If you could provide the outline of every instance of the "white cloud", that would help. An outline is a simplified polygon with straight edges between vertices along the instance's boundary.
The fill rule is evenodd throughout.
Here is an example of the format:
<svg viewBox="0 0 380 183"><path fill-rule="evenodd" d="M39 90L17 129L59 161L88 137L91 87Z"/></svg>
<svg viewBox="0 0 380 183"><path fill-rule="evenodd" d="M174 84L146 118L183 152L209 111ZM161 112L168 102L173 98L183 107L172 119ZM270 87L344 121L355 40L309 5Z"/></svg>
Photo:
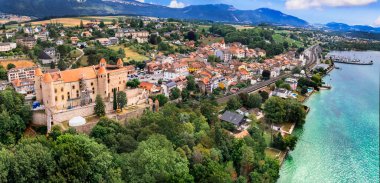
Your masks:
<svg viewBox="0 0 380 183"><path fill-rule="evenodd" d="M362 6L367 5L378 1L376 0L286 0L286 2L285 4L287 9L305 9L314 8L329 7L333 7L352 6Z"/></svg>
<svg viewBox="0 0 380 183"><path fill-rule="evenodd" d="M374 24L375 26L379 26L380 28L380 16L375 20Z"/></svg>
<svg viewBox="0 0 380 183"><path fill-rule="evenodd" d="M144 0L135 0L142 3L143 3L146 1Z"/></svg>
<svg viewBox="0 0 380 183"><path fill-rule="evenodd" d="M173 8L181 8L185 7L185 4L181 2L179 2L176 0L171 0L170 5L169 3L168 7Z"/></svg>

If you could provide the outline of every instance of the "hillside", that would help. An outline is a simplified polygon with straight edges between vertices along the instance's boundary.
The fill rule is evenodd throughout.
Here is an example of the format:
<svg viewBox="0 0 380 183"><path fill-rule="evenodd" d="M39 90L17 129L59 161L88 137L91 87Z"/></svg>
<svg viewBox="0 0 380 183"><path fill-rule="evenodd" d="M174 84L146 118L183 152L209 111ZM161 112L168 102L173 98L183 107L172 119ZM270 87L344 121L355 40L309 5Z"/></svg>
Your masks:
<svg viewBox="0 0 380 183"><path fill-rule="evenodd" d="M263 8L255 10L239 10L232 6L224 4L204 5L195 5L177 9L173 8L169 8L164 6L138 2L133 0L37 0L15 0L11 1L7 0L0 0L0 11L6 13L20 14L21 11L23 15L35 16L40 18L52 16L62 16L93 15L126 14L152 16L167 18L196 19L224 22L245 23L259 24L264 23L279 25L302 26L309 25L306 21L293 16L284 14L280 11L276 11L271 9Z"/></svg>

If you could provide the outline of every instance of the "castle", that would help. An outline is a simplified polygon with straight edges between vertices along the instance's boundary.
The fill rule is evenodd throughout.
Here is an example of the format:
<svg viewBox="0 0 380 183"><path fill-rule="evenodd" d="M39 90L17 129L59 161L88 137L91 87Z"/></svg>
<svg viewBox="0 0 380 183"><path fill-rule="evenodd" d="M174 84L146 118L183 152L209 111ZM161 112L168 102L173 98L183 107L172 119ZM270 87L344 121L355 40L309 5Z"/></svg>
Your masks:
<svg viewBox="0 0 380 183"><path fill-rule="evenodd" d="M128 75L135 72L135 68L132 66L128 66L124 67L121 59L118 60L116 65L108 65L105 59L101 59L99 65L86 67L75 69L43 74L40 68L36 68L35 73L35 84L36 100L40 102L44 105L46 110L53 112L60 111L90 104L94 102L97 95L100 95L105 101L109 101L112 97L112 90L123 91L126 89L126 84L128 80Z"/></svg>

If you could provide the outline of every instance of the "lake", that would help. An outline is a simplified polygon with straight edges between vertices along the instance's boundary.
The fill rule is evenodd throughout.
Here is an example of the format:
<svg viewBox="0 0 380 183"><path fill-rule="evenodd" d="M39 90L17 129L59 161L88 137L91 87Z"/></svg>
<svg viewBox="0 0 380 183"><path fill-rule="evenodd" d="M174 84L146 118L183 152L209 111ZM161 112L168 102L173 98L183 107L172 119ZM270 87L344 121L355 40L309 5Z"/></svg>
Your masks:
<svg viewBox="0 0 380 183"><path fill-rule="evenodd" d="M368 66L341 64L336 64L341 70L336 69L323 79L327 84L331 84L333 88L330 90L326 90L313 94L305 104L312 109L307 116L303 129L296 129L295 134L299 136L299 140L295 149L288 156L281 168L280 173L279 183L324 182L379 182L379 94L380 52L367 51L369 52L333 52L330 54L358 58L364 61L374 60L374 65Z"/></svg>

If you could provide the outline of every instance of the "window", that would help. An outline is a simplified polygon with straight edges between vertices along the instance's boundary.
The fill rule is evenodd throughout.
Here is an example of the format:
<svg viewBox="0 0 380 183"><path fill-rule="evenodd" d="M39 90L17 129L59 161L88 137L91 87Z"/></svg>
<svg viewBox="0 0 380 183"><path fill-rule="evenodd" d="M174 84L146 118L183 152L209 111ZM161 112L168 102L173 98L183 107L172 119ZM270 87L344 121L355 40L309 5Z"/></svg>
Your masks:
<svg viewBox="0 0 380 183"><path fill-rule="evenodd" d="M58 100L56 95L55 100L56 102Z"/></svg>
<svg viewBox="0 0 380 183"><path fill-rule="evenodd" d="M61 87L61 91L62 93L64 89L62 88L64 87Z"/></svg>
<svg viewBox="0 0 380 183"><path fill-rule="evenodd" d="M63 96L62 94L61 99L64 100L64 95Z"/></svg>
<svg viewBox="0 0 380 183"><path fill-rule="evenodd" d="M70 92L67 92L67 99L70 100Z"/></svg>
<svg viewBox="0 0 380 183"><path fill-rule="evenodd" d="M73 84L72 89L75 89L75 86Z"/></svg>
<svg viewBox="0 0 380 183"><path fill-rule="evenodd" d="M93 82L91 82L91 86L93 86Z"/></svg>
<svg viewBox="0 0 380 183"><path fill-rule="evenodd" d="M55 87L54 92L57 93L57 89Z"/></svg>

